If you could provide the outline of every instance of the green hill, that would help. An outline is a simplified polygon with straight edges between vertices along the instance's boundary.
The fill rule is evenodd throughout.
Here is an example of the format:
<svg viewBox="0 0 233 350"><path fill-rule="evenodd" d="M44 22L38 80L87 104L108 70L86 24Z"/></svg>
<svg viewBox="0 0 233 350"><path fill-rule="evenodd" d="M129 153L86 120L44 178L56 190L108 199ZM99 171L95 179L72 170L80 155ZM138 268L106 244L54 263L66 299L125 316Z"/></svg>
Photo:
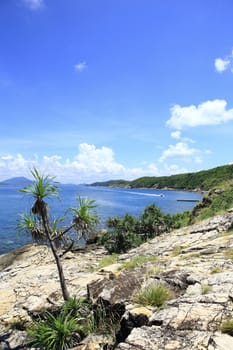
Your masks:
<svg viewBox="0 0 233 350"><path fill-rule="evenodd" d="M157 189L167 188L178 189L193 190L197 189L206 191L218 185L224 181L233 180L233 165L225 165L214 168L208 170L204 170L197 172L157 177L143 177L136 179L132 181L116 180L112 180L104 182L97 182L91 185L94 186L109 186L118 187L141 188L159 188Z"/></svg>
<svg viewBox="0 0 233 350"><path fill-rule="evenodd" d="M194 223L205 219L213 216L217 214L220 214L233 207L233 180L225 181L206 192L202 200L195 206L191 212L190 219L190 223Z"/></svg>

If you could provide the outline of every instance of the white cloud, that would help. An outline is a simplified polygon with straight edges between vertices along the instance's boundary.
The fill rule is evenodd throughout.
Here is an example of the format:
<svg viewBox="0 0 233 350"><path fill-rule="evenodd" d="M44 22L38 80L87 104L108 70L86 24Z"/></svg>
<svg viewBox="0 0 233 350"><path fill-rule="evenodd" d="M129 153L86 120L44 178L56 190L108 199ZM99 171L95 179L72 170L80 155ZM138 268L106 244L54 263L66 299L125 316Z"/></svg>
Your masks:
<svg viewBox="0 0 233 350"><path fill-rule="evenodd" d="M230 54L227 56L223 58L216 58L214 63L216 71L219 73L221 73L227 70L230 70L233 74L233 49Z"/></svg>
<svg viewBox="0 0 233 350"><path fill-rule="evenodd" d="M170 174L168 175L173 174L171 175L176 174L187 173L188 171L188 169L183 167L181 167L176 164L164 164L164 173L166 174Z"/></svg>
<svg viewBox="0 0 233 350"><path fill-rule="evenodd" d="M0 181L11 177L20 176L30 177L30 168L37 167L41 171L52 176L56 176L58 181L65 183L91 183L91 182L122 178L127 179L134 179L141 176L150 175L159 175L156 165L152 163L142 168L128 168L116 161L113 150L107 147L102 147L98 148L94 145L84 143L79 145L78 152L76 156L72 159L64 159L58 155L48 156L43 156L40 160L36 155L31 159L25 159L22 154L0 156Z"/></svg>
<svg viewBox="0 0 233 350"><path fill-rule="evenodd" d="M217 72L221 73L226 70L227 70L227 69L229 66L231 61L229 59L225 59L217 58L215 60L215 68Z"/></svg>
<svg viewBox="0 0 233 350"><path fill-rule="evenodd" d="M91 144L83 143L79 145L77 154L72 159L64 158L58 155L54 155L50 156L46 155L40 158L36 155L27 160L22 154L12 155L11 154L0 156L0 181L13 177L20 176L31 177L30 171L34 166L42 172L47 175L55 176L57 180L62 183L72 183L76 184L85 183L92 183L98 181L103 181L113 179L119 179L132 180L144 176L154 176L169 175L179 173L187 172L187 169L179 165L173 164L168 164L163 162L169 158L179 158L177 164L181 158L181 161L191 161L194 163L198 163L202 161L201 156L206 153L194 148L190 148L185 142L179 142L175 145L171 145L163 153L160 159L159 168L156 163L145 163L140 167L129 168L118 162L115 158L113 150L108 147L97 147Z"/></svg>
<svg viewBox="0 0 233 350"><path fill-rule="evenodd" d="M86 62L84 61L82 62L80 62L75 65L74 68L77 73L80 73L84 71L88 67Z"/></svg>
<svg viewBox="0 0 233 350"><path fill-rule="evenodd" d="M44 3L43 0L23 0L23 2L25 5L26 6L30 9L33 10L37 10L43 7Z"/></svg>
<svg viewBox="0 0 233 350"><path fill-rule="evenodd" d="M171 117L166 123L169 127L174 128L180 130L186 127L194 127L208 125L216 125L227 122L233 119L233 109L226 109L227 104L228 103L224 100L215 99L217 100L207 101L202 103L197 106L193 105L187 106L188 107L183 107L179 105L175 105L170 109Z"/></svg>
<svg viewBox="0 0 233 350"><path fill-rule="evenodd" d="M188 144L184 142L179 142L174 145L169 145L167 149L163 151L162 155L159 160L161 162L168 158L178 157L183 159L185 161L189 161L200 162L200 158L201 159L199 155L201 151L198 149L194 148L190 148Z"/></svg>
<svg viewBox="0 0 233 350"><path fill-rule="evenodd" d="M175 139L180 139L181 135L181 132L179 131L173 131L175 132L171 132L171 137Z"/></svg>

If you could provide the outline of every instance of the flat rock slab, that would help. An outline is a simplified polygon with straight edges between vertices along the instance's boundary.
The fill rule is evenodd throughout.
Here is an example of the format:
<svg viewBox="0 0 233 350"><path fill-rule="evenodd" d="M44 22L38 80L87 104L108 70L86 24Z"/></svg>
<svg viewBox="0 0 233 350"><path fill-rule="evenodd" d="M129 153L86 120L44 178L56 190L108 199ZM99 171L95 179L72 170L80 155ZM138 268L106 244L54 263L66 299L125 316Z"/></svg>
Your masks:
<svg viewBox="0 0 233 350"><path fill-rule="evenodd" d="M31 313L36 313L51 308L51 304L59 305L63 302L57 270L55 263L50 251L47 246L28 245L8 254L0 256L0 265L1 269L0 276L0 324L7 325L22 320L29 320ZM84 252L70 253L63 261L64 272L70 295L82 296L87 294L87 284L105 277L99 273L88 272L89 269L98 264L98 260L104 256L105 251L101 248L95 250Z"/></svg>

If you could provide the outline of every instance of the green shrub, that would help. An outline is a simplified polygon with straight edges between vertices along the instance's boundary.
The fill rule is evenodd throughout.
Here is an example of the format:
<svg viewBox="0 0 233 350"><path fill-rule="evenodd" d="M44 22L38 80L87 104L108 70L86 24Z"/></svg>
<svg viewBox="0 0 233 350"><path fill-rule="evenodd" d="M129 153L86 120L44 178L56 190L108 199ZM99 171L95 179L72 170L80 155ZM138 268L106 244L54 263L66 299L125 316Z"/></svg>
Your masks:
<svg viewBox="0 0 233 350"><path fill-rule="evenodd" d="M124 253L130 249L138 246L142 243L164 232L168 232L175 227L180 227L181 223L180 223L182 215L178 216L179 215L174 216L174 217L168 214L164 214L155 204L149 204L144 210L141 215L137 218L131 215L127 214L121 218L117 217L109 218L107 224L109 229L107 233L103 235L100 239L100 243L106 248L109 253ZM188 216L185 213L184 217Z"/></svg>
<svg viewBox="0 0 233 350"><path fill-rule="evenodd" d="M212 268L210 272L212 274L219 273L223 271L223 269L218 266L216 266Z"/></svg>
<svg viewBox="0 0 233 350"><path fill-rule="evenodd" d="M185 211L185 212L173 214L172 219L173 220L172 225L173 228L176 229L187 226L190 224L190 219L191 211Z"/></svg>
<svg viewBox="0 0 233 350"><path fill-rule="evenodd" d="M224 257L227 259L231 259L232 261L233 257L233 248L231 248L227 249L224 253Z"/></svg>
<svg viewBox="0 0 233 350"><path fill-rule="evenodd" d="M213 188L203 197L202 201L197 204L193 209L191 214L192 218L191 219L192 223L194 223L206 219L215 215L220 214L233 207L233 181L226 181L221 183L217 186Z"/></svg>
<svg viewBox="0 0 233 350"><path fill-rule="evenodd" d="M172 221L172 216L168 214L164 214L155 204L149 204L144 210L142 214L139 218L138 231L139 229L140 234L144 236L144 240L155 237L155 236L160 234L163 232L168 231L171 229L173 220Z"/></svg>
<svg viewBox="0 0 233 350"><path fill-rule="evenodd" d="M77 299L74 297L64 302L64 303L60 311L57 315L47 312L41 316L39 320L34 322L31 328L28 329L29 337L33 346L48 350L64 350L74 346L86 335L92 330L93 316L90 306L85 298Z"/></svg>
<svg viewBox="0 0 233 350"><path fill-rule="evenodd" d="M31 346L45 350L65 350L75 346L86 336L91 333L99 333L109 335L114 339L116 331L119 326L120 319L125 309L116 312L116 310L109 307L106 308L104 304L98 304L94 306L90 305L85 298L77 299L74 297L66 301L63 305L59 313L55 315L49 312L46 312L38 318L40 320L35 321L31 327L27 330Z"/></svg>
<svg viewBox="0 0 233 350"><path fill-rule="evenodd" d="M32 345L41 349L50 350L64 350L74 346L80 341L80 333L82 332L79 326L78 327L77 319L73 318L66 314L62 313L56 317L51 314L48 311L45 315L45 319L34 323L34 324L28 331L31 342Z"/></svg>
<svg viewBox="0 0 233 350"><path fill-rule="evenodd" d="M137 235L136 231L137 231L136 227L138 224L137 218L131 215L127 214L122 218L115 217L113 218L109 218L107 223L110 230L105 234L101 237L100 242L107 250L110 254L115 253L123 253L127 251L131 248L139 246L143 241L141 236Z"/></svg>
<svg viewBox="0 0 233 350"><path fill-rule="evenodd" d="M220 330L223 332L221 333L226 333L232 336L233 336L233 319L228 319L224 321L221 325Z"/></svg>
<svg viewBox="0 0 233 350"><path fill-rule="evenodd" d="M202 285L201 286L201 291L202 295L208 294L211 290L212 288L213 287L207 284L205 285L206 284Z"/></svg>
<svg viewBox="0 0 233 350"><path fill-rule="evenodd" d="M101 239L101 244L103 244L106 249L110 254L115 253L119 254L120 253L124 253L128 251L130 249L139 246L143 241L140 237L135 234L131 232L124 232L117 228L104 234Z"/></svg>
<svg viewBox="0 0 233 350"><path fill-rule="evenodd" d="M134 298L134 302L145 306L152 305L150 306L162 307L165 302L166 301L173 298L174 294L170 289L160 284L153 284L146 288L141 290L135 294Z"/></svg>
<svg viewBox="0 0 233 350"><path fill-rule="evenodd" d="M61 310L61 312L65 314L65 315L69 315L71 317L81 318L85 317L89 314L90 310L90 306L86 299L85 298L81 298L77 299L75 296L65 301Z"/></svg>
<svg viewBox="0 0 233 350"><path fill-rule="evenodd" d="M109 304L106 309L106 307L103 303L99 302L95 305L95 306L93 310L93 333L97 333L109 335L114 341L116 333L119 327L121 317L125 310L124 307L120 308L118 304L118 308L111 307Z"/></svg>

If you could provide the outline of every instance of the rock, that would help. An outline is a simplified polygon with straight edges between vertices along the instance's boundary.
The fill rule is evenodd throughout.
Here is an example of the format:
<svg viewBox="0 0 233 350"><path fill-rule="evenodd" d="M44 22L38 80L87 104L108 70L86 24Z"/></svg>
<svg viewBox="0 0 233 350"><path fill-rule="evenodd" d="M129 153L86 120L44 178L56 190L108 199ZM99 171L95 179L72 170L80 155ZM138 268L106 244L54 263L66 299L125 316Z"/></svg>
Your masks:
<svg viewBox="0 0 233 350"><path fill-rule="evenodd" d="M188 350L207 349L208 343L211 333L205 332L207 333L189 330L188 332L183 331L179 331L174 333L169 330L164 330L158 326L146 327L148 326L144 326L140 328L134 328L124 343L120 343L116 348L116 350L137 350L141 349L150 350Z"/></svg>
<svg viewBox="0 0 233 350"><path fill-rule="evenodd" d="M141 327L144 325L148 325L149 321L149 319L152 315L152 311L145 307L139 307L131 306L131 308L127 310L121 318L119 331L118 331L116 336L117 342L121 342L125 340L132 330L133 329L137 327Z"/></svg>
<svg viewBox="0 0 233 350"><path fill-rule="evenodd" d="M72 350L98 350L107 349L105 350L112 348L113 344L114 344L114 340L110 337L106 335L91 335L87 337L76 347L71 349Z"/></svg>
<svg viewBox="0 0 233 350"><path fill-rule="evenodd" d="M13 330L9 330L9 331L0 335L0 350L14 350L27 349L28 340L27 339L27 334L25 331Z"/></svg>
<svg viewBox="0 0 233 350"><path fill-rule="evenodd" d="M232 337L226 334L216 333L215 335L210 337L209 346L208 345L208 350L229 350L233 349L233 344Z"/></svg>
<svg viewBox="0 0 233 350"><path fill-rule="evenodd" d="M88 292L88 297L91 302L95 305L99 300L105 304L115 305L118 304L123 304L131 300L133 295L136 290L140 288L144 278L142 273L139 271L129 271L119 275L119 276L112 280L106 279L106 278L100 281L95 281L87 286Z"/></svg>
<svg viewBox="0 0 233 350"><path fill-rule="evenodd" d="M52 255L48 247L41 245L41 246L32 244L21 248L0 257L0 265L3 269L0 273L0 325L5 325L6 327L10 324L23 320L30 321L31 316L52 307L61 305L63 301L58 277L57 268ZM86 285L95 280L99 280L105 277L87 270L95 264L98 264L98 260L104 256L105 252L102 247L94 250L70 253L69 259L64 258L63 263L64 271L69 291L71 295L82 296L87 294Z"/></svg>
<svg viewBox="0 0 233 350"><path fill-rule="evenodd" d="M99 306L103 306L107 316L117 314L120 318L120 329L117 335L118 344L113 345L119 350L233 350L232 339L229 335L219 333L219 326L224 319L233 317L232 309L233 293L232 280L233 282L232 261L230 254L224 254L228 249L233 248L233 236L221 234L232 228L233 220L233 210L191 226L161 235L118 257L118 263L104 268L100 271L90 272L90 268L98 270L98 261L107 253L103 248L90 246L86 249L79 249L63 258L64 270L70 294L78 297L87 295L97 311ZM62 298L56 266L50 251L46 246L30 245L0 257L0 319L1 349L24 349L24 333L16 330L6 330L11 325L18 322L29 322L32 316L44 310L53 307L59 307L62 303ZM145 288L152 283L162 283L174 291L174 298L166 303L166 307L157 310L148 306L143 307L134 304L133 294L143 285ZM95 336L80 343L76 350L109 349L113 340ZM151 262L147 261L145 264L130 271L118 270L122 262L131 260L138 256L158 257ZM178 254L174 255L175 246L183 248L177 250ZM6 341L10 339L11 346L7 348Z"/></svg>
<svg viewBox="0 0 233 350"><path fill-rule="evenodd" d="M87 246L88 245L93 244L97 244L99 240L107 231L108 230L103 229L101 230L100 230L96 232L95 232L91 235L90 235L86 241Z"/></svg>

